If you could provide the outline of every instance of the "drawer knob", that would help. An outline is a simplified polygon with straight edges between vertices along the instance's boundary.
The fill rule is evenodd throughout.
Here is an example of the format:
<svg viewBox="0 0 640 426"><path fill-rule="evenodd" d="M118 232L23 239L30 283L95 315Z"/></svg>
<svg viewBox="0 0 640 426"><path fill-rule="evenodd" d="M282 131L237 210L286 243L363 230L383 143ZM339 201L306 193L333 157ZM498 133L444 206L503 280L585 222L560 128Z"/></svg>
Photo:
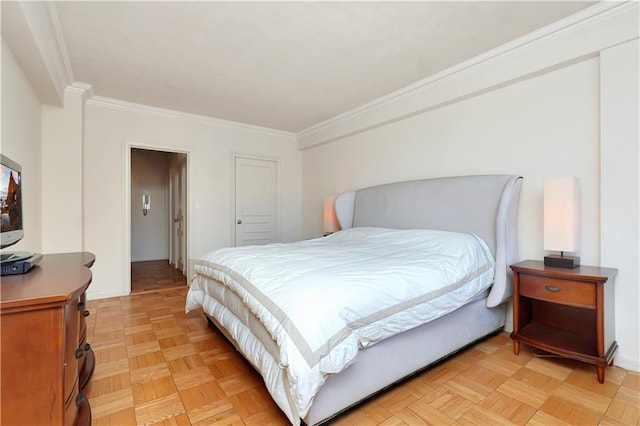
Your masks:
<svg viewBox="0 0 640 426"><path fill-rule="evenodd" d="M85 309L85 303L81 303L83 302L79 303L77 307L78 311L84 311Z"/></svg>
<svg viewBox="0 0 640 426"><path fill-rule="evenodd" d="M560 292L561 290L561 288L560 287L550 286L545 286L545 288L547 291L554 292Z"/></svg>
<svg viewBox="0 0 640 426"><path fill-rule="evenodd" d="M76 404L77 406L81 406L83 403L85 398L83 394L81 393L79 393L76 399Z"/></svg>
<svg viewBox="0 0 640 426"><path fill-rule="evenodd" d="M86 310L84 312L83 310L83 315L84 317L88 317L90 315L90 311Z"/></svg>
<svg viewBox="0 0 640 426"><path fill-rule="evenodd" d="M89 343L86 343L84 347L84 351L87 352L92 349L91 348L91 347Z"/></svg>
<svg viewBox="0 0 640 426"><path fill-rule="evenodd" d="M77 359L81 358L84 354L84 350L82 348L78 348L75 353L75 358Z"/></svg>

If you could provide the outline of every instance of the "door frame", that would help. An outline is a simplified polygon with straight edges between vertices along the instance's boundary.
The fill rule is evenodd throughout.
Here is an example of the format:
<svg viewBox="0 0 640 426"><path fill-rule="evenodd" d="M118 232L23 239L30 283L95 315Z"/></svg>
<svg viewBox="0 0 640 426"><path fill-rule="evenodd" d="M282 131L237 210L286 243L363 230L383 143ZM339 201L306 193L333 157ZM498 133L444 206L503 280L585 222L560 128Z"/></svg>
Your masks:
<svg viewBox="0 0 640 426"><path fill-rule="evenodd" d="M280 241L280 167L280 162L279 158L269 156L253 154L249 154L241 152L231 152L231 169L231 185L230 192L231 196L230 211L230 238L231 244L234 248L236 245L236 175L236 158L245 158L247 159L276 162L276 199L275 214L276 218L275 223L275 235L276 241Z"/></svg>
<svg viewBox="0 0 640 426"><path fill-rule="evenodd" d="M186 202L186 185L188 180L186 174L188 171L187 157L185 155L184 159L177 164L177 170L172 164L169 168L169 180L168 195L169 203L168 207L169 227L169 263L173 265L176 269L180 269L185 277L187 274L186 254L184 244L181 243L180 250L176 250L176 227L174 207L176 206L176 200L174 196L175 189L178 185L181 196L179 209L182 213L182 221L183 235L186 235L187 230L186 223L186 212L188 206ZM179 182L176 186L175 177L180 175ZM178 268L178 260L182 260L181 268ZM171 152L171 154L183 154L181 153Z"/></svg>
<svg viewBox="0 0 640 426"><path fill-rule="evenodd" d="M123 188L122 190L124 195L122 217L124 225L123 236L123 257L121 261L123 276L122 291L124 295L131 295L131 177L131 149L143 149L174 153L181 153L186 155L186 187L185 202L186 208L184 221L185 231L185 260L184 258L185 275L189 276L191 265L189 256L191 235L191 210L189 206L191 195L192 170L191 163L191 149L181 146L172 146L150 143L144 143L125 140L123 143Z"/></svg>

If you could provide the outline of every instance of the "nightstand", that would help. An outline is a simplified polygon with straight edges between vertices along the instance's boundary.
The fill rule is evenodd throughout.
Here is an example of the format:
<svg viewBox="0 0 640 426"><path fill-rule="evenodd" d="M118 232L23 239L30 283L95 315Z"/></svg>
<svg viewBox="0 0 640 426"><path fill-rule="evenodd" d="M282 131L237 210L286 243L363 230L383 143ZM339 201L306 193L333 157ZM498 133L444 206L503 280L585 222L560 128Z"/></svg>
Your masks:
<svg viewBox="0 0 640 426"><path fill-rule="evenodd" d="M513 271L513 331L510 336L514 341L514 353L519 355L520 343L551 353L595 365L597 369L597 378L600 383L604 382L605 366L613 364L613 359L618 348L614 332L615 323L614 314L614 279L617 269L587 266L583 265L573 269L546 267L542 261L527 260L510 266Z"/></svg>

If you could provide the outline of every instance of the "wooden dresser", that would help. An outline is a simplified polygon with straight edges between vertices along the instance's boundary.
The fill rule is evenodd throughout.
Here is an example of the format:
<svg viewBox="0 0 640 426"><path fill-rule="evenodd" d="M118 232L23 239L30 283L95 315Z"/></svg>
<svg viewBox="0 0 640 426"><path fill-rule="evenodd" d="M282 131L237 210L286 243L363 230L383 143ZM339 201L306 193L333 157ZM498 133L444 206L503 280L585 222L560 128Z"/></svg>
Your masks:
<svg viewBox="0 0 640 426"><path fill-rule="evenodd" d="M89 425L91 421L91 412L88 401L84 394L95 365L95 358L87 339L85 317L90 314L85 308L85 293L92 279L90 268L96 259L92 253L45 254L39 264L26 274L2 277L0 288L0 327L1 333L0 360L1 402L0 425Z"/></svg>

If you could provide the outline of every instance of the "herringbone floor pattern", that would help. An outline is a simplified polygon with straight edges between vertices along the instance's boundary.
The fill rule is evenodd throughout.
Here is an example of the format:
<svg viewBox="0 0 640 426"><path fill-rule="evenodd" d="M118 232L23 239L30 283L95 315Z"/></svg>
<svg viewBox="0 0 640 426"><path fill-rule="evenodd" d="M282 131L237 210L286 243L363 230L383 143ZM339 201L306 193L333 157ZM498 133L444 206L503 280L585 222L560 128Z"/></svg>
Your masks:
<svg viewBox="0 0 640 426"><path fill-rule="evenodd" d="M95 352L97 363L88 394L92 408L94 425L190 425L240 425L287 424L286 420L268 395L259 376L220 333L208 326L201 312L184 313L186 286L117 298L89 301L88 338ZM525 349L515 357L507 333L499 333L362 404L332 421L334 425L412 425L422 424L455 425L521 424L536 425L638 425L640 421L640 375L617 367L607 368L605 384L598 384L594 367L557 359L535 357Z"/></svg>

